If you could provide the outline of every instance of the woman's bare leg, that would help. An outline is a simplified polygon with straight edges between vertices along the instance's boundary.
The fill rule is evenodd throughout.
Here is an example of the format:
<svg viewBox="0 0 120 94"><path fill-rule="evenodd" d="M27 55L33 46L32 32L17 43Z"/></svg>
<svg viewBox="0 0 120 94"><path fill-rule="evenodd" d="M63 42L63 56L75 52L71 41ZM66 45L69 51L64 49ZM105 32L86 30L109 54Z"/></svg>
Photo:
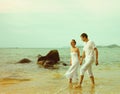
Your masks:
<svg viewBox="0 0 120 94"><path fill-rule="evenodd" d="M71 84L72 83L72 79L70 77L69 83Z"/></svg>

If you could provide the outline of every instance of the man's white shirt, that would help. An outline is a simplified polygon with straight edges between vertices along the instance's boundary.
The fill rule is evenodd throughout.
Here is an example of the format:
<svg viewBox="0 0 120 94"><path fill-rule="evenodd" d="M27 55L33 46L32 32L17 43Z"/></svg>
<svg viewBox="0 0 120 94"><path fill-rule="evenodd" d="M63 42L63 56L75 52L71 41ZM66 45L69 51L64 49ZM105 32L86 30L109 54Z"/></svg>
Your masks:
<svg viewBox="0 0 120 94"><path fill-rule="evenodd" d="M89 40L87 43L86 41L83 49L84 52L85 50L85 57L88 58L94 58L95 55L94 50L96 47L95 43L93 41Z"/></svg>

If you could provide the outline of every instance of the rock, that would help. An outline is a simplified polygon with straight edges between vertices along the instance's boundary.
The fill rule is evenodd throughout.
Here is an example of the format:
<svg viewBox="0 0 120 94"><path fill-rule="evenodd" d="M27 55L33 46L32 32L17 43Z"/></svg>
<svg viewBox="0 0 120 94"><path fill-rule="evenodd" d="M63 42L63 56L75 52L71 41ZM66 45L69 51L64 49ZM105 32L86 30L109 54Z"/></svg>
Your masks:
<svg viewBox="0 0 120 94"><path fill-rule="evenodd" d="M50 64L54 62L49 61L45 61L43 65L44 68L48 68L53 67L53 64Z"/></svg>
<svg viewBox="0 0 120 94"><path fill-rule="evenodd" d="M25 58L16 63L30 63L32 61L26 58Z"/></svg>
<svg viewBox="0 0 120 94"><path fill-rule="evenodd" d="M56 65L51 64L54 62L50 61L45 61L43 67L49 69L57 69L60 68Z"/></svg>
<svg viewBox="0 0 120 94"><path fill-rule="evenodd" d="M38 61L37 64L43 65L45 61L44 60L42 61Z"/></svg>
<svg viewBox="0 0 120 94"><path fill-rule="evenodd" d="M64 66L68 66L68 64L64 63L61 64Z"/></svg>
<svg viewBox="0 0 120 94"><path fill-rule="evenodd" d="M52 50L45 56L40 56L38 59L38 61L45 60L52 60L56 62L60 61L59 54L57 50Z"/></svg>
<svg viewBox="0 0 120 94"><path fill-rule="evenodd" d="M45 68L53 67L55 63L56 65L58 62L59 60L60 62L59 54L57 50L51 50L46 56L42 56L38 57L38 62L37 63L41 65L43 65L44 69Z"/></svg>
<svg viewBox="0 0 120 94"><path fill-rule="evenodd" d="M52 60L55 61L56 64L59 60L60 62L59 54L57 50L53 50L51 51L46 55L46 59L48 60Z"/></svg>

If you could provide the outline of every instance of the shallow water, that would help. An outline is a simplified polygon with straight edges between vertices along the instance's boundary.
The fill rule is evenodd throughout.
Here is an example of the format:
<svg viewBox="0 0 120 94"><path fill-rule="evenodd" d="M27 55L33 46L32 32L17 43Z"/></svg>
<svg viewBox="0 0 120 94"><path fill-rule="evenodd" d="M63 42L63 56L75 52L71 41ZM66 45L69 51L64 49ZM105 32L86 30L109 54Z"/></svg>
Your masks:
<svg viewBox="0 0 120 94"><path fill-rule="evenodd" d="M88 74L86 74L82 89L77 89L69 88L68 85L68 80L64 77L64 73L66 72L69 67L68 65L67 67L60 65L59 69L52 70L39 67L36 63L38 54L45 55L52 49L0 49L0 60L1 58L0 65L0 94L27 94L25 93L34 94L109 94L119 94L120 90L119 91L120 86L119 81L120 77L119 72L120 74L120 57L119 59L120 53L120 48L99 48L99 54L100 59L99 60L100 64L97 68L94 64L93 67L93 69L95 77L96 84L95 88L91 88L89 79L87 75ZM58 49L59 53L60 53L61 61L66 62L64 63L69 63L70 55L69 49L65 48L63 49ZM28 58L32 60L32 62L28 64L16 64L16 62L24 58Z"/></svg>

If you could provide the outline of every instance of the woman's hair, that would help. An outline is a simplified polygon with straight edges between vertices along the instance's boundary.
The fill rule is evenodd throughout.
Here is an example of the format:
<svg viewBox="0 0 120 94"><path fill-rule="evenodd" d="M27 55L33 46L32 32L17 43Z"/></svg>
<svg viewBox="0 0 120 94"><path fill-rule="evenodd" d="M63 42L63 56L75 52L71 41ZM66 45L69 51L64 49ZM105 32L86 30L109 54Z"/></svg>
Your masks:
<svg viewBox="0 0 120 94"><path fill-rule="evenodd" d="M72 40L76 45L76 43L75 39L72 39Z"/></svg>
<svg viewBox="0 0 120 94"><path fill-rule="evenodd" d="M88 35L86 33L82 33L81 36L81 37L85 37L88 38Z"/></svg>

